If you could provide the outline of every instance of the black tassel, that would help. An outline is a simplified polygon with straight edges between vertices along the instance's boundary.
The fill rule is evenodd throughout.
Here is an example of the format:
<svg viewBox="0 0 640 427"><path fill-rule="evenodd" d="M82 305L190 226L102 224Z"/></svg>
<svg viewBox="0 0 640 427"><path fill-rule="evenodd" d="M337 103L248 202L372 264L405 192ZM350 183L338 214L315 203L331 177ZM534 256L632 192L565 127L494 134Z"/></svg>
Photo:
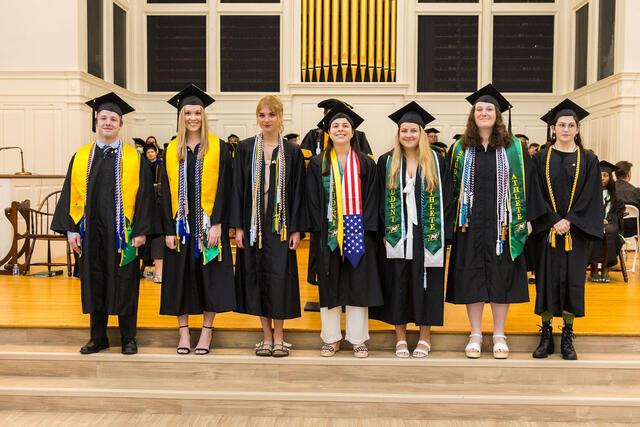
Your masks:
<svg viewBox="0 0 640 427"><path fill-rule="evenodd" d="M508 125L508 129L509 135L512 135L512 127L511 112L511 108L509 108L509 114Z"/></svg>
<svg viewBox="0 0 640 427"><path fill-rule="evenodd" d="M92 107L92 130L94 134L96 131L96 112L95 107L96 106Z"/></svg>

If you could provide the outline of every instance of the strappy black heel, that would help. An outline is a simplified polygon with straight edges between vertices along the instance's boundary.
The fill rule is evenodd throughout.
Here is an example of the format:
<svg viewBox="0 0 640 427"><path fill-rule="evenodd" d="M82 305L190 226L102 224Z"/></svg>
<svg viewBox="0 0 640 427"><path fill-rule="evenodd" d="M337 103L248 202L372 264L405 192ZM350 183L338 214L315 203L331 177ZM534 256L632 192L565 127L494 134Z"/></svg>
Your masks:
<svg viewBox="0 0 640 427"><path fill-rule="evenodd" d="M184 355L189 354L191 351L190 347L178 347L177 350L177 354ZM179 329L184 328L188 328L188 325L183 325L179 326Z"/></svg>
<svg viewBox="0 0 640 427"><path fill-rule="evenodd" d="M210 353L210 351L212 343L213 334L211 334L211 338L210 339L208 348L202 348L196 347L194 353L197 355L205 355ZM213 329L213 327L203 325L202 327L206 329Z"/></svg>

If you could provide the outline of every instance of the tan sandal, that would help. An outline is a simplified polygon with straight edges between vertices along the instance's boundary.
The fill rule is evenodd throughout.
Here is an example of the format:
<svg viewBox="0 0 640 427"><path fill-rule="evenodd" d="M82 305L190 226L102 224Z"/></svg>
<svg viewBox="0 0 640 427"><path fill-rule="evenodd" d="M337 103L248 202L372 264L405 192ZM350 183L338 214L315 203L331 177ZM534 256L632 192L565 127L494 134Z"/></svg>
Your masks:
<svg viewBox="0 0 640 427"><path fill-rule="evenodd" d="M493 349L493 357L497 359L507 359L509 355L509 349L506 343L507 337L504 335L493 335L494 340ZM495 338L500 338L505 340L504 344L501 342L495 343Z"/></svg>
<svg viewBox="0 0 640 427"><path fill-rule="evenodd" d="M469 358L476 359L481 357L481 353L482 335L480 334L470 334L470 339L474 337L479 337L481 342L469 342L465 349L465 355Z"/></svg>
<svg viewBox="0 0 640 427"><path fill-rule="evenodd" d="M289 356L291 344L282 341L280 342L275 342L272 349L272 357L285 357Z"/></svg>
<svg viewBox="0 0 640 427"><path fill-rule="evenodd" d="M321 348L321 356L326 357L332 357L336 354L335 353L339 351L340 347L340 342L335 342L337 343L330 344L324 343Z"/></svg>
<svg viewBox="0 0 640 427"><path fill-rule="evenodd" d="M256 344L255 348L255 352L256 356L264 357L268 357L272 356L273 351L273 347L271 342L269 342L261 341L260 343Z"/></svg>
<svg viewBox="0 0 640 427"><path fill-rule="evenodd" d="M367 347L363 344L359 344L361 345L354 346L353 351L354 356L357 358L364 358L368 357L369 353Z"/></svg>

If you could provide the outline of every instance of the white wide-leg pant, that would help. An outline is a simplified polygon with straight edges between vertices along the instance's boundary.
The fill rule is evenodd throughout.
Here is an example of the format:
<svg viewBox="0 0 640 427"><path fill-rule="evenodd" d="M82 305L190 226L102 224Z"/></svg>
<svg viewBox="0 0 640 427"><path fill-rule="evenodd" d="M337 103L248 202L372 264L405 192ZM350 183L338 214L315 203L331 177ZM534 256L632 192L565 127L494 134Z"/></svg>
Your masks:
<svg viewBox="0 0 640 427"><path fill-rule="evenodd" d="M345 308L345 316L346 330L345 339L353 345L358 345L362 344L369 339L368 320L368 307L347 306ZM321 332L320 336L324 343L333 343L342 340L341 325L341 315L342 311L340 306L332 308L321 307L320 311L321 317Z"/></svg>

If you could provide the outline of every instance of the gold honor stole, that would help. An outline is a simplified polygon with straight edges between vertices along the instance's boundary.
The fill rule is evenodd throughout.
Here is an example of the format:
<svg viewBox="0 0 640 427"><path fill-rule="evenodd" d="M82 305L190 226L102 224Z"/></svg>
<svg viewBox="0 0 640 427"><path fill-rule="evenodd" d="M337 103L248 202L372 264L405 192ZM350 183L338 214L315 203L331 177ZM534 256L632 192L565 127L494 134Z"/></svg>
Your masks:
<svg viewBox="0 0 640 427"><path fill-rule="evenodd" d="M507 227L509 239L511 258L513 260L522 253L528 235L526 213L526 202L525 173L522 146L520 140L513 136L513 143L508 147L505 150L511 176L509 178L510 197L511 222ZM461 196L463 183L465 149L461 148L461 139L457 140L452 148L451 165L451 173L454 192L454 199L456 202L456 219L454 223L455 230L457 229L460 213ZM461 231L465 231L463 227Z"/></svg>
<svg viewBox="0 0 640 427"><path fill-rule="evenodd" d="M209 132L208 136L209 148L203 160L201 183L201 198L200 203L203 210L209 217L212 215L218 186L220 161L220 147L219 138ZM165 162L171 197L172 211L174 220L178 214L179 202L179 162L177 154L177 139L173 139L167 147L165 154ZM203 261L205 264L216 256L211 251L217 250L221 253L218 245L211 248L207 248L205 243ZM179 238L178 245L177 250L179 250Z"/></svg>
<svg viewBox="0 0 640 427"><path fill-rule="evenodd" d="M125 220L127 248L121 252L121 259L120 266L124 266L137 257L137 249L131 246L130 237L135 209L135 203L139 186L140 154L132 147L121 141L122 159L122 164L120 169L121 195ZM93 142L84 146L77 151L74 158L71 174L70 202L69 213L75 224L85 227L79 223L84 219L87 188L89 173L89 159L93 156L96 143Z"/></svg>

